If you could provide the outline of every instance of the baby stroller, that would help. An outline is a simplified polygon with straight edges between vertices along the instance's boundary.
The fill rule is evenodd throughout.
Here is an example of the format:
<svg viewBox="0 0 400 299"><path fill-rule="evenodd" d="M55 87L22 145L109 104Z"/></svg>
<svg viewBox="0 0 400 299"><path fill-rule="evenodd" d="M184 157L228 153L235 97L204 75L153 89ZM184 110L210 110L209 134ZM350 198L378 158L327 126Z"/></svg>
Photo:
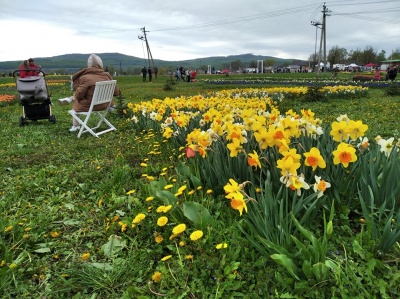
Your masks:
<svg viewBox="0 0 400 299"><path fill-rule="evenodd" d="M35 75L23 78L15 78L19 70L13 72L13 76L16 80L16 88L20 95L20 103L23 107L23 115L19 117L19 122L20 126L24 126L28 120L32 121L36 121L42 119L47 119L55 125L56 117L52 114L51 107L52 103L50 98L47 92L47 85L45 79L45 74L40 70L35 71Z"/></svg>

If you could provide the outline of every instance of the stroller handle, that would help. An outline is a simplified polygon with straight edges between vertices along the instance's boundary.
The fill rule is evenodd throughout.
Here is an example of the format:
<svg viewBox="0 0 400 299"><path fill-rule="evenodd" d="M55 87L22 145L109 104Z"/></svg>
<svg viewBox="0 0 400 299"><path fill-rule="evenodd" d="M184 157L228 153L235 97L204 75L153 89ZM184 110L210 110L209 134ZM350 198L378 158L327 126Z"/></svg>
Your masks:
<svg viewBox="0 0 400 299"><path fill-rule="evenodd" d="M44 77L47 75L40 69L31 69L27 70L15 70L12 74L12 75L15 79L17 72L19 76L19 72L23 71L30 72L36 72L40 74L40 72L43 76Z"/></svg>

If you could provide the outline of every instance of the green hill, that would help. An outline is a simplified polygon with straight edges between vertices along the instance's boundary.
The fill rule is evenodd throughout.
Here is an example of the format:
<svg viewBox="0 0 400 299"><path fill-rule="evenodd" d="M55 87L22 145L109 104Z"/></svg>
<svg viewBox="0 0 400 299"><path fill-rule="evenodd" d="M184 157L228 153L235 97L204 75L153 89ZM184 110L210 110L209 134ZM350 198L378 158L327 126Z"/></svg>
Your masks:
<svg viewBox="0 0 400 299"><path fill-rule="evenodd" d="M206 69L207 65L210 65L216 69L221 69L228 68L234 61L240 61L243 67L247 67L258 60L275 60L275 66L281 65L298 64L304 64L304 61L292 59L284 59L267 56L263 56L250 54L243 54L241 55L221 56L213 57L199 58L190 60L176 61L167 61L154 59L154 63L159 69L163 69L167 71L176 69L181 66L187 68ZM87 59L90 54L68 54L52 57L36 57L35 62L40 65L45 73L51 73L72 74L86 66ZM111 73L118 72L116 73L139 74L141 69L144 65L148 65L147 59L116 53L102 53L98 54L102 59L104 65ZM7 61L5 62L0 62L0 73L4 73L7 75L17 69L22 61Z"/></svg>

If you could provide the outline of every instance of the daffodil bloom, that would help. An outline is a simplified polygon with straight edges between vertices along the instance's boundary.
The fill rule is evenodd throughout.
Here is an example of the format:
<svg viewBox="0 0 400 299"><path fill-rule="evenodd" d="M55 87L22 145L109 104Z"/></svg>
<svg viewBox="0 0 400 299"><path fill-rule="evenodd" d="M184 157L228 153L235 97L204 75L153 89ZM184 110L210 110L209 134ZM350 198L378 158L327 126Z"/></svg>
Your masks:
<svg viewBox="0 0 400 299"><path fill-rule="evenodd" d="M193 232L192 232L190 236L190 238L192 241L196 241L200 239L203 235L203 232L201 230L197 230Z"/></svg>
<svg viewBox="0 0 400 299"><path fill-rule="evenodd" d="M380 145L380 151L386 155L388 157L390 154L393 148L394 137L393 137L386 140L382 138L378 140L378 144Z"/></svg>
<svg viewBox="0 0 400 299"><path fill-rule="evenodd" d="M326 163L322 156L321 155L319 149L315 147L312 147L309 152L304 153L305 159L304 163L305 163L306 166L311 166L313 170L314 171L317 167L322 168L326 168Z"/></svg>
<svg viewBox="0 0 400 299"><path fill-rule="evenodd" d="M174 235L177 235L183 233L186 229L186 225L184 224L178 224L178 225L174 227L172 231Z"/></svg>
<svg viewBox="0 0 400 299"><path fill-rule="evenodd" d="M171 138L172 135L174 131L169 127L167 127L164 129L163 136L163 137L167 139Z"/></svg>
<svg viewBox="0 0 400 299"><path fill-rule="evenodd" d="M230 157L237 157L238 153L243 151L243 148L241 144L239 139L235 138L233 138L231 143L227 144L227 147L230 151Z"/></svg>
<svg viewBox="0 0 400 299"><path fill-rule="evenodd" d="M347 140L348 136L348 129L347 122L343 120L339 122L333 122L332 125L332 129L330 133L331 136L333 136L333 139L338 142L343 142L341 141Z"/></svg>
<svg viewBox="0 0 400 299"><path fill-rule="evenodd" d="M367 137L363 137L365 138L360 137L360 139L359 137L360 143L357 144L357 147L362 149L366 149L369 145L369 141Z"/></svg>
<svg viewBox="0 0 400 299"><path fill-rule="evenodd" d="M229 183L227 183L224 187L225 193L229 193L240 192L242 189L242 187L232 179L229 179Z"/></svg>
<svg viewBox="0 0 400 299"><path fill-rule="evenodd" d="M333 151L334 158L333 161L335 165L340 163L346 168L347 168L350 162L354 162L358 159L355 153L355 148L346 143L341 142L343 143L340 143L335 151Z"/></svg>
<svg viewBox="0 0 400 299"><path fill-rule="evenodd" d="M248 156L248 166L249 164L252 168L254 166L255 168L259 167L261 170L261 164L259 158L259 157L256 151L254 149L253 154L248 154L249 158Z"/></svg>
<svg viewBox="0 0 400 299"><path fill-rule="evenodd" d="M277 160L277 168L281 169L281 174L284 176L286 176L288 172L289 173L294 175L296 174L296 170L300 167L300 163L294 161L292 156L288 156L287 158L284 157L283 159Z"/></svg>
<svg viewBox="0 0 400 299"><path fill-rule="evenodd" d="M331 187L331 184L328 182L323 181L325 180L321 180L321 177L315 175L315 181L316 181L313 187L314 190L317 194L318 192L317 198L320 198L323 194L326 189L327 188Z"/></svg>
<svg viewBox="0 0 400 299"><path fill-rule="evenodd" d="M350 120L348 123L348 132L351 140L355 140L360 137L364 136L365 132L368 130L368 126L367 125L362 123L362 121L356 121Z"/></svg>
<svg viewBox="0 0 400 299"><path fill-rule="evenodd" d="M231 193L227 196L230 196L231 203L231 207L234 209L238 210L240 214L241 217L243 210L244 209L247 213L247 206L242 194L240 193Z"/></svg>
<svg viewBox="0 0 400 299"><path fill-rule="evenodd" d="M308 190L310 187L305 181L303 176L301 176L291 175L289 179L285 185L295 191L299 197L301 194L301 189L303 189Z"/></svg>

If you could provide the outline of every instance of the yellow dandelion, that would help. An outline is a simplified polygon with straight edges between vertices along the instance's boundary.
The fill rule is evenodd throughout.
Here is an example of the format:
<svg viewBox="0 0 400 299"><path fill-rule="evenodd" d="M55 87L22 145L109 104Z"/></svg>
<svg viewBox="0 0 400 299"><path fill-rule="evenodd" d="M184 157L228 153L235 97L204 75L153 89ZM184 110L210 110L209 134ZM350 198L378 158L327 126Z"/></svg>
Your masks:
<svg viewBox="0 0 400 299"><path fill-rule="evenodd" d="M188 195L191 195L195 193L195 190L190 190L188 193Z"/></svg>
<svg viewBox="0 0 400 299"><path fill-rule="evenodd" d="M147 164L145 163L141 163L140 166L143 167L147 167Z"/></svg>
<svg viewBox="0 0 400 299"><path fill-rule="evenodd" d="M180 247L184 247L185 246L185 242L184 241L180 241L179 244Z"/></svg>
<svg viewBox="0 0 400 299"><path fill-rule="evenodd" d="M172 256L173 255L168 255L166 256L161 259L161 261L165 261L169 260Z"/></svg>
<svg viewBox="0 0 400 299"><path fill-rule="evenodd" d="M190 238L192 241L196 241L200 239L203 235L203 232L201 230L197 230L193 232L192 232L190 236Z"/></svg>
<svg viewBox="0 0 400 299"><path fill-rule="evenodd" d="M164 207L162 212L167 213L172 207L172 205L169 205Z"/></svg>
<svg viewBox="0 0 400 299"><path fill-rule="evenodd" d="M206 192L206 194L212 194L213 192L213 190L212 189L208 189Z"/></svg>
<svg viewBox="0 0 400 299"><path fill-rule="evenodd" d="M160 272L158 271L156 271L152 276L152 280L156 283L160 282L162 276Z"/></svg>
<svg viewBox="0 0 400 299"><path fill-rule="evenodd" d="M216 249L224 249L228 247L228 244L226 243L221 243L216 245Z"/></svg>
<svg viewBox="0 0 400 299"><path fill-rule="evenodd" d="M88 260L90 257L90 253L83 253L81 256L81 260L84 261Z"/></svg>
<svg viewBox="0 0 400 299"><path fill-rule="evenodd" d="M193 255L186 255L185 258L187 260L192 260L193 259Z"/></svg>
<svg viewBox="0 0 400 299"><path fill-rule="evenodd" d="M8 232L12 230L13 228L13 226L11 225L7 227L6 227L4 231L4 232Z"/></svg>
<svg viewBox="0 0 400 299"><path fill-rule="evenodd" d="M127 192L126 191L126 195L129 195L135 193L135 190L131 190Z"/></svg>
<svg viewBox="0 0 400 299"><path fill-rule="evenodd" d="M172 188L174 186L171 184L167 185L164 187L164 190L168 190Z"/></svg>
<svg viewBox="0 0 400 299"><path fill-rule="evenodd" d="M158 244L162 242L163 241L163 237L161 235L157 234L155 237L155 242Z"/></svg>
<svg viewBox="0 0 400 299"><path fill-rule="evenodd" d="M178 235L182 233L186 230L186 224L179 224L175 226L172 231L174 235Z"/></svg>
<svg viewBox="0 0 400 299"><path fill-rule="evenodd" d="M155 198L152 196L148 197L144 200L147 202L151 201Z"/></svg>
<svg viewBox="0 0 400 299"><path fill-rule="evenodd" d="M165 226L168 222L168 218L166 216L162 216L160 217L159 217L157 221L157 225L161 227Z"/></svg>
<svg viewBox="0 0 400 299"><path fill-rule="evenodd" d="M9 268L12 270L16 268L17 266L17 264L13 263L9 265Z"/></svg>
<svg viewBox="0 0 400 299"><path fill-rule="evenodd" d="M55 238L59 236L61 234L55 231L51 231L53 232L50 232L51 237Z"/></svg>
<svg viewBox="0 0 400 299"><path fill-rule="evenodd" d="M132 222L134 224L136 224L140 222L144 219L145 219L146 215L142 213L138 213L140 214L136 215Z"/></svg>

